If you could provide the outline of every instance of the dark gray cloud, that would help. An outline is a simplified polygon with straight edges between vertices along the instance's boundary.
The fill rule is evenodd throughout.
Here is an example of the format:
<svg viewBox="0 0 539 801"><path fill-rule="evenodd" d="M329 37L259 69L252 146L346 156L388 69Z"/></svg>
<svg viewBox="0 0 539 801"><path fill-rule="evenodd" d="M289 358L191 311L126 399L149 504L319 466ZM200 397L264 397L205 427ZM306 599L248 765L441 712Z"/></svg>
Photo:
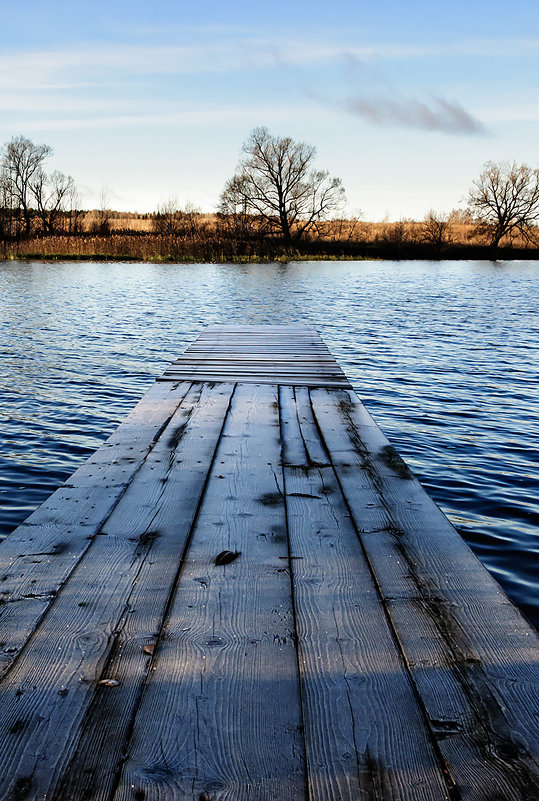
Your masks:
<svg viewBox="0 0 539 801"><path fill-rule="evenodd" d="M487 132L483 124L457 103L448 101L439 97L433 97L428 102L400 95L390 96L367 96L357 95L344 102L346 109L353 114L380 126L401 126L433 131L439 131L451 134L485 135Z"/></svg>

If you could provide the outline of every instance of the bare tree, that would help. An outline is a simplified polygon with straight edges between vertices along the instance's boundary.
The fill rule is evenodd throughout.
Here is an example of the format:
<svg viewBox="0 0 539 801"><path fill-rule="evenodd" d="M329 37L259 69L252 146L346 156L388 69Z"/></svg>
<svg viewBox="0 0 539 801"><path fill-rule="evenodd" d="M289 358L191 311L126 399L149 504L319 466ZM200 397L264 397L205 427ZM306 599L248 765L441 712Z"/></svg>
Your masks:
<svg viewBox="0 0 539 801"><path fill-rule="evenodd" d="M183 218L183 230L185 235L193 236L206 228L206 224L203 222L201 208L189 201L187 201L182 210Z"/></svg>
<svg viewBox="0 0 539 801"><path fill-rule="evenodd" d="M409 242L411 238L413 221L408 218L400 218L397 222L386 222L381 238L382 242L395 246L399 249L403 245Z"/></svg>
<svg viewBox="0 0 539 801"><path fill-rule="evenodd" d="M226 214L254 215L268 232L279 232L287 243L299 239L319 220L326 218L341 209L344 199L344 191L340 179L329 176L328 172L314 169L312 165L316 154L316 149L309 144L296 142L290 138L279 138L271 135L264 126L253 130L243 147L245 156L240 162L233 178L228 181L221 196L220 212Z"/></svg>
<svg viewBox="0 0 539 801"><path fill-rule="evenodd" d="M0 171L0 237L4 242L13 236L13 217L12 198L10 184L8 177L4 171Z"/></svg>
<svg viewBox="0 0 539 801"><path fill-rule="evenodd" d="M182 210L180 207L177 198L173 195L164 203L159 205L153 219L153 226L156 233L166 236L186 236L193 235L200 229L200 216L201 210L188 201Z"/></svg>
<svg viewBox="0 0 539 801"><path fill-rule="evenodd" d="M450 225L454 226L459 225L472 225L474 220L473 215L469 208L461 209L453 208L449 213L448 218Z"/></svg>
<svg viewBox="0 0 539 801"><path fill-rule="evenodd" d="M66 195L65 204L65 209L66 229L69 234L81 234L83 227L84 212L81 209L81 198L78 190L74 182Z"/></svg>
<svg viewBox="0 0 539 801"><path fill-rule="evenodd" d="M246 188L242 176L238 174L228 181L221 196L219 208L219 214L221 226L230 233L241 238L252 236L264 228L263 222L258 215L253 214L246 195Z"/></svg>
<svg viewBox="0 0 539 801"><path fill-rule="evenodd" d="M12 201L12 206L19 211L22 217L24 228L24 233L27 237L31 232L32 219L31 205L33 198L32 183L42 168L43 162L52 155L52 148L44 144L36 145L28 138L21 136L12 138L4 147L2 153L2 170L4 178L7 182Z"/></svg>
<svg viewBox="0 0 539 801"><path fill-rule="evenodd" d="M450 215L446 213L441 213L430 210L426 216L421 226L420 236L423 241L434 246L440 250L444 245L449 243L451 239Z"/></svg>
<svg viewBox="0 0 539 801"><path fill-rule="evenodd" d="M526 242L536 241L534 228L539 216L539 169L532 170L528 165L504 162L499 163L487 162L479 178L475 181L469 193L468 204L478 223L478 232L490 236L491 247L497 247L503 238L519 232Z"/></svg>
<svg viewBox="0 0 539 801"><path fill-rule="evenodd" d="M107 186L102 186L99 193L98 206L95 220L92 227L93 233L105 236L109 235L111 233L112 223L112 218L113 214L110 205L109 190Z"/></svg>
<svg viewBox="0 0 539 801"><path fill-rule="evenodd" d="M31 184L31 190L35 200L37 212L41 220L45 233L54 234L59 220L67 211L75 189L73 178L56 170L49 176L40 168L36 172Z"/></svg>

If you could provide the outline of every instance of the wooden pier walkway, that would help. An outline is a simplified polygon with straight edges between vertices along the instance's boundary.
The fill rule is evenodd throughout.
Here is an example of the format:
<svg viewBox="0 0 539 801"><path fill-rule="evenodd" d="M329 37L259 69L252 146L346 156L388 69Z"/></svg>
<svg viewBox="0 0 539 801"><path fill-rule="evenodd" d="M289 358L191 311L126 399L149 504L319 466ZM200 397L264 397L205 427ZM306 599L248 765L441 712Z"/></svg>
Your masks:
<svg viewBox="0 0 539 801"><path fill-rule="evenodd" d="M72 477L0 545L0 800L8 801L350 801L536 801L539 796L538 637L431 500L365 410L315 330L299 326L209 327L151 388L121 426Z"/></svg>

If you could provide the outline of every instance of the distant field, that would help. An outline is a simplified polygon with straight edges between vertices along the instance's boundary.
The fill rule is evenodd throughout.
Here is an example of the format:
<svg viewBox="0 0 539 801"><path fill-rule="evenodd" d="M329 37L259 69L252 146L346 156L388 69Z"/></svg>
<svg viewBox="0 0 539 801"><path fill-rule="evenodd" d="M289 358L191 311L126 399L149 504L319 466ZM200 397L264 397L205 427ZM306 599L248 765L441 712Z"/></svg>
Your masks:
<svg viewBox="0 0 539 801"><path fill-rule="evenodd" d="M40 234L18 241L4 241L0 246L0 259L86 259L200 262L235 262L310 259L374 258L393 259L539 258L539 251L517 236L506 242L494 253L485 237L478 234L473 221L457 220L445 225L442 239L429 238L426 222L408 220L393 222L366 222L358 220L338 220L322 223L299 242L292 242L288 247L277 237L265 236L253 228L252 221L242 230L234 218L223 218L213 214L191 213L183 217L179 229L157 232L154 215L96 210L77 214L76 230L68 217L65 223L66 232L44 236Z"/></svg>
<svg viewBox="0 0 539 801"><path fill-rule="evenodd" d="M327 240L338 239L372 243L383 240L392 241L417 241L421 238L424 223L419 221L375 222L367 222L351 220L340 220L330 223L325 223L319 238ZM154 232L154 225L152 215L132 214L128 212L113 212L109 222L112 232ZM457 244L484 244L484 240L475 235L475 227L473 223L458 223L449 225L448 240ZM203 227L210 230L217 228L217 216L213 214L201 214L196 216ZM91 211L86 214L83 223L84 230L91 232L96 224L98 212ZM514 246L525 247L526 243L517 238L513 242Z"/></svg>

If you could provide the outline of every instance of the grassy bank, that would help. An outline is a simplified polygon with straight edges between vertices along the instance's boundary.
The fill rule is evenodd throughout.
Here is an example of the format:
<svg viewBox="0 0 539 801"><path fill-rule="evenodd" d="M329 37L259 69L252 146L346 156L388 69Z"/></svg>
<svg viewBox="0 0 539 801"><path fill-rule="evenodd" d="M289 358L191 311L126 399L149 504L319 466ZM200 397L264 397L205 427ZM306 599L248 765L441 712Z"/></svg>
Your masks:
<svg viewBox="0 0 539 801"><path fill-rule="evenodd" d="M114 234L101 237L51 237L6 244L0 253L0 258L7 260L52 260L166 262L201 263L238 263L307 260L342 260L381 259L387 260L532 259L539 258L539 249L512 246L500 247L495 250L485 245L471 244L450 244L440 247L427 243L410 241L402 243L381 242L319 241L306 241L289 248L279 241L243 242L224 240L216 238L201 241L142 235Z"/></svg>
<svg viewBox="0 0 539 801"><path fill-rule="evenodd" d="M164 235L155 232L151 215L130 217L123 213L109 219L107 232L95 233L95 223L90 216L78 233L32 237L15 241L0 241L0 258L7 260L63 260L216 263L238 263L303 260L414 259L434 260L447 259L539 259L539 250L518 239L504 242L496 249L489 247L486 240L480 237L472 223L458 223L447 227L442 241L429 241L422 223L410 221L393 223L371 223L343 220L327 224L318 232L290 246L277 238L246 233L226 226L213 215L195 215L188 228L180 233Z"/></svg>

